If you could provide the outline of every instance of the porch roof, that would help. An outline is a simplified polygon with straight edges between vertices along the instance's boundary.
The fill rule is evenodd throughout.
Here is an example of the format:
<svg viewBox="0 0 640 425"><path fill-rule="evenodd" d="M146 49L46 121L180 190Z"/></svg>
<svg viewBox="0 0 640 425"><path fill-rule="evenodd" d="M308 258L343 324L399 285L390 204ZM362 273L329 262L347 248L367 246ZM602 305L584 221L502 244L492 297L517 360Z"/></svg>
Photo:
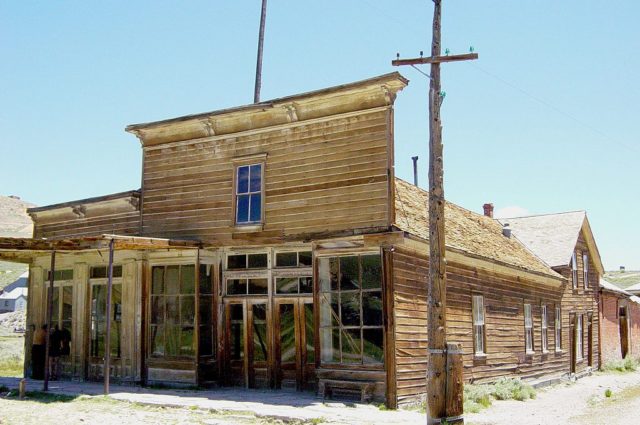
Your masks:
<svg viewBox="0 0 640 425"><path fill-rule="evenodd" d="M20 238L0 237L0 260L16 262L29 262L36 255L52 251L63 252L74 252L107 249L113 239L115 250L148 250L171 249L194 249L202 247L202 242L195 240L183 240L107 234L72 238L50 239Z"/></svg>

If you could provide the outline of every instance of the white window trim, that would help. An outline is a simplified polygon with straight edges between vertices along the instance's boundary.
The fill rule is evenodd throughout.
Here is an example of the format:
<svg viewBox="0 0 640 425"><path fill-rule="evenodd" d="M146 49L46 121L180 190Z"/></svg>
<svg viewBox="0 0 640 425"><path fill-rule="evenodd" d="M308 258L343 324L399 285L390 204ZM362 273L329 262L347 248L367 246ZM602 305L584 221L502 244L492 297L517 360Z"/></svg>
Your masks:
<svg viewBox="0 0 640 425"><path fill-rule="evenodd" d="M254 160L244 161L234 163L233 190L233 218L234 226L241 229L260 230L265 222L265 207L265 184L264 180L265 176L265 160L253 159ZM239 195L251 195L259 192L251 192L249 186L249 192L241 194L238 193L238 172L241 167L248 167L250 168L256 165L260 165L260 181L261 185L260 190L260 199L261 203L260 208L260 220L258 221L238 222L238 200ZM250 218L251 208L250 204L248 213ZM250 186L250 175L249 177L248 185Z"/></svg>
<svg viewBox="0 0 640 425"><path fill-rule="evenodd" d="M571 261L572 277L572 287L573 289L577 289L578 285L578 277L577 260L577 256L575 250L572 255Z"/></svg>
<svg viewBox="0 0 640 425"><path fill-rule="evenodd" d="M485 323L485 318L484 297L481 295L472 295L472 320L473 330L474 352L474 356L486 356L485 337L486 326ZM481 342L477 338L476 327L481 327L482 332L481 335Z"/></svg>
<svg viewBox="0 0 640 425"><path fill-rule="evenodd" d="M562 352L562 322L561 307L555 307L555 315L554 319L555 321L554 325L555 337L555 352Z"/></svg>
<svg viewBox="0 0 640 425"><path fill-rule="evenodd" d="M547 307L544 303L541 307L541 347L543 353L548 353L548 324Z"/></svg>
<svg viewBox="0 0 640 425"><path fill-rule="evenodd" d="M583 251L583 286L585 290L588 289L588 280L589 258L587 253Z"/></svg>
<svg viewBox="0 0 640 425"><path fill-rule="evenodd" d="M576 317L576 337L575 335L576 342L575 346L576 354L576 360L581 362L584 358L583 347L583 315L579 313Z"/></svg>
<svg viewBox="0 0 640 425"><path fill-rule="evenodd" d="M533 354L535 351L534 347L533 334L533 322L531 304L524 304L525 336L525 350L526 354Z"/></svg>

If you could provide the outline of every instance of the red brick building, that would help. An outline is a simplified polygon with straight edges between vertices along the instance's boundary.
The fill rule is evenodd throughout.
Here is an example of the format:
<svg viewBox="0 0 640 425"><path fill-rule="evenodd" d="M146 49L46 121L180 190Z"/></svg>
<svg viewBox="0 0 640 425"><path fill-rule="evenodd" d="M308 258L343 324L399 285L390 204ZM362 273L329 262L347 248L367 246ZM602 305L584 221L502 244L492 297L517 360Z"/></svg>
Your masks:
<svg viewBox="0 0 640 425"><path fill-rule="evenodd" d="M640 357L640 298L637 297L604 280L600 280L600 341L601 361L603 365L609 362L620 360L627 356Z"/></svg>

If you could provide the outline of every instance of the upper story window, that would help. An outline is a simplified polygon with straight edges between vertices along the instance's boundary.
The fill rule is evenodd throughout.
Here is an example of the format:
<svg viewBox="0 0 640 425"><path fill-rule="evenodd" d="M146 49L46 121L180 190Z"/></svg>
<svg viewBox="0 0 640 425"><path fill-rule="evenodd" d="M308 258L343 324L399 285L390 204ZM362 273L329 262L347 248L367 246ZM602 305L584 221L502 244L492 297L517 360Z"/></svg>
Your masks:
<svg viewBox="0 0 640 425"><path fill-rule="evenodd" d="M263 165L262 163L247 165L240 165L236 167L235 207L236 211L235 221L237 225L261 224L263 220Z"/></svg>
<svg viewBox="0 0 640 425"><path fill-rule="evenodd" d="M578 285L578 275L577 258L575 250L572 255L571 263L572 273L572 285L573 289L577 289Z"/></svg>
<svg viewBox="0 0 640 425"><path fill-rule="evenodd" d="M588 280L589 260L588 255L585 251L582 256L583 258L583 281L584 289L588 288Z"/></svg>
<svg viewBox="0 0 640 425"><path fill-rule="evenodd" d="M534 353L533 338L533 324L531 304L524 304L525 331L525 343L526 353Z"/></svg>
<svg viewBox="0 0 640 425"><path fill-rule="evenodd" d="M473 295L472 300L472 306L474 338L474 352L476 355L480 354L481 355L485 353L485 321L484 300L482 295Z"/></svg>

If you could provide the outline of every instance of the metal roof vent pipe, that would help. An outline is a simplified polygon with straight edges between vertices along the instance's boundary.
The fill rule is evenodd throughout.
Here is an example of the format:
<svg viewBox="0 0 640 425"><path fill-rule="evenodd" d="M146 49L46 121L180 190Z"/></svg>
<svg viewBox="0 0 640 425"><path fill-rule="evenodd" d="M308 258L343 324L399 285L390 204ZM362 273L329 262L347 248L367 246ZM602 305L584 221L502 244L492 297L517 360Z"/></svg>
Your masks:
<svg viewBox="0 0 640 425"><path fill-rule="evenodd" d="M494 212L494 205L491 203L486 203L483 205L484 215L488 217L493 218Z"/></svg>
<svg viewBox="0 0 640 425"><path fill-rule="evenodd" d="M510 238L511 236L512 231L508 223L505 223L503 226L502 232L505 237Z"/></svg>

